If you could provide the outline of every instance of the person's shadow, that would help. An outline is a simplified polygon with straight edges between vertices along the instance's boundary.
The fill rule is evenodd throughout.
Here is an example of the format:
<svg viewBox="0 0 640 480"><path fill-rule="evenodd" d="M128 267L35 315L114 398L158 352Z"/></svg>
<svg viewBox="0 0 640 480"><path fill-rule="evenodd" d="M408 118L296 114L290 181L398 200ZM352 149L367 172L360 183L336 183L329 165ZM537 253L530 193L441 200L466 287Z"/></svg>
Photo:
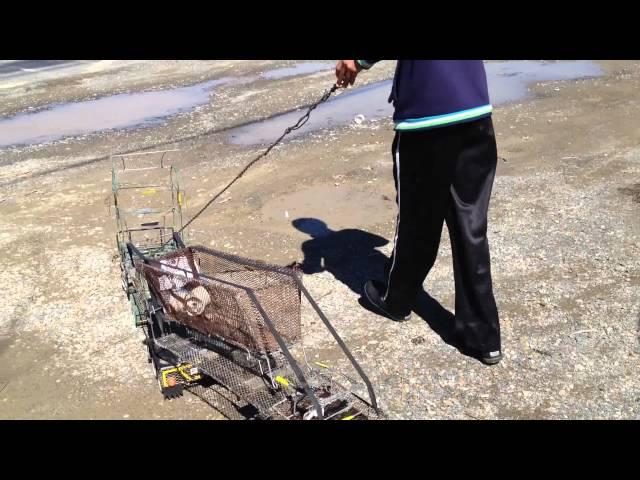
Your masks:
<svg viewBox="0 0 640 480"><path fill-rule="evenodd" d="M292 225L300 231L309 235L311 239L303 242L301 247L304 257L301 268L304 273L311 274L327 271L357 294L361 295L363 291L363 285L369 278L382 278L387 257L375 248L388 244L388 240L377 235L358 229L331 230L323 221L313 218L299 218L292 221Z"/></svg>
<svg viewBox="0 0 640 480"><path fill-rule="evenodd" d="M321 220L313 218L298 218L291 223L296 229L309 235L311 239L303 242L301 247L304 257L301 269L306 275L327 271L361 297L358 303L368 310L377 313L362 296L364 283L370 279L383 279L388 257L376 249L389 243L386 239L372 233L357 229L332 230ZM454 347L464 354L471 356L464 347L455 328L455 315L423 290L419 293L412 311L426 322L433 331L441 337L444 342Z"/></svg>

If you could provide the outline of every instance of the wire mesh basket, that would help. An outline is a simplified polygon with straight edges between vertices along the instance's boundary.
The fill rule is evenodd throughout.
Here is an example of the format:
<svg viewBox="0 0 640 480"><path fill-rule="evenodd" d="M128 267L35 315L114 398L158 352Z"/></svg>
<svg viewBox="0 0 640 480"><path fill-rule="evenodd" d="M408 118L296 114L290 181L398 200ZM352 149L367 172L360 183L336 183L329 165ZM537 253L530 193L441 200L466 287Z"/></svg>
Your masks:
<svg viewBox="0 0 640 480"><path fill-rule="evenodd" d="M164 256L159 260L137 265L161 304L167 317L207 335L216 336L253 352L270 352L280 350L280 345L267 324L269 322L286 344L292 344L301 337L301 294L297 282L291 275L293 269L271 265L197 246L184 248Z"/></svg>

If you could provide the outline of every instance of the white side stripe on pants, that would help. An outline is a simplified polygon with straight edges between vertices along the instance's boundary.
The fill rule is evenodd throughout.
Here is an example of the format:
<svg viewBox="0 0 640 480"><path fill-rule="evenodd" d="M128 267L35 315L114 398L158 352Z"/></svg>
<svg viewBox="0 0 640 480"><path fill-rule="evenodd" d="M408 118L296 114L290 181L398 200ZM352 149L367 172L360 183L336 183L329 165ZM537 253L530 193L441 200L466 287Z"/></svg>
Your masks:
<svg viewBox="0 0 640 480"><path fill-rule="evenodd" d="M400 190L401 192L400 183L400 157L399 152L400 148L401 132L397 132L398 134L398 139L396 147L395 156L397 185L398 205L398 213L396 221L396 229L394 239L393 261L389 272L387 284L387 289L382 301L386 301L387 297L389 293L391 276L395 263L397 256L397 251L396 253L398 236L400 221L400 209L401 201Z"/></svg>

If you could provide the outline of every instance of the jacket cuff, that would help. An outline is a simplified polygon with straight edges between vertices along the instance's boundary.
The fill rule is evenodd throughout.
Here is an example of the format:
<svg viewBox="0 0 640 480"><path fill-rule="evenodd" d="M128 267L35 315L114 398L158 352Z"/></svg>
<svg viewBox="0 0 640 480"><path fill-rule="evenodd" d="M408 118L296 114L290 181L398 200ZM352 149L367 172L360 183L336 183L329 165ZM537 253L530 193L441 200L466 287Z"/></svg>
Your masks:
<svg viewBox="0 0 640 480"><path fill-rule="evenodd" d="M356 63L361 67L366 70L370 69L373 65L375 63L371 63L365 60L356 60Z"/></svg>

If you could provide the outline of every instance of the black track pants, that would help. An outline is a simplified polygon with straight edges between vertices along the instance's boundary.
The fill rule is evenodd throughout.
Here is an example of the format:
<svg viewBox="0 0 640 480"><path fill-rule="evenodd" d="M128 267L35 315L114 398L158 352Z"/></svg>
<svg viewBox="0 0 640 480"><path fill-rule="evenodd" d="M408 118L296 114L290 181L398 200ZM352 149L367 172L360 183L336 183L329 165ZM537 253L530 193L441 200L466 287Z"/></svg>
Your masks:
<svg viewBox="0 0 640 480"><path fill-rule="evenodd" d="M487 118L451 126L421 131L397 132L393 143L394 175L396 182L398 211L394 250L386 269L387 289L384 297L392 310L403 312L411 309L418 293L437 256L443 224L446 220L451 241L455 282L455 304L456 330L465 337L470 347L486 351L500 350L500 329L497 309L492 289L489 248L487 238L487 213L497 161L496 143L491 118Z"/></svg>

